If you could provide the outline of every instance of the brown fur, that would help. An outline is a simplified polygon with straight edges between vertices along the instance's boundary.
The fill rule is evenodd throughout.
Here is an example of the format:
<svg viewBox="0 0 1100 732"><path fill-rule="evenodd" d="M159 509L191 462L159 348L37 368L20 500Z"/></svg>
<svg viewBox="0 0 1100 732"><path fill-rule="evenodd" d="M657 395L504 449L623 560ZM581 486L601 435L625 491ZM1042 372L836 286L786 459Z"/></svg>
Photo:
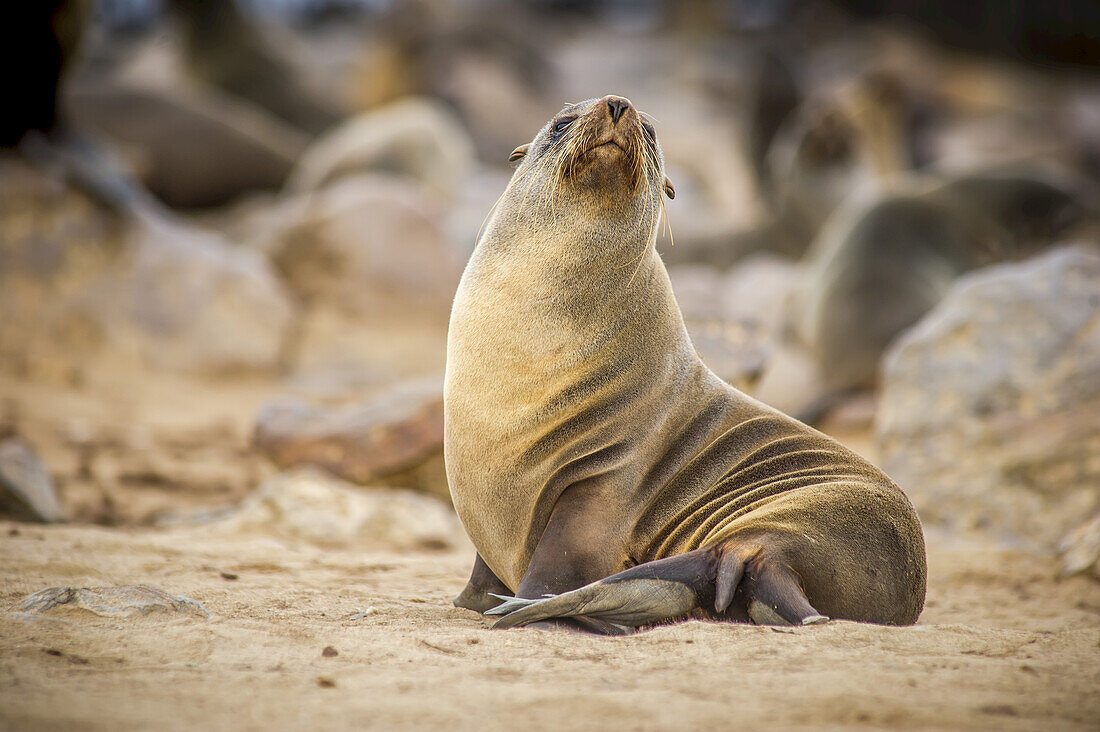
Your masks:
<svg viewBox="0 0 1100 732"><path fill-rule="evenodd" d="M461 605L484 608L487 576L529 599L572 590L637 565L706 548L745 556L750 586L753 562L792 568L815 607L829 616L890 623L913 623L923 607L926 559L919 522L906 497L884 474L828 437L750 398L721 381L699 359L689 339L666 272L654 246L662 213L663 161L655 139L650 141L633 106L613 126L606 97L568 106L535 137L490 218L456 293L449 336L445 399L445 456L454 504L489 572L476 571ZM755 619L741 594L720 617ZM568 116L578 117L555 142L553 125ZM702 571L712 597L716 559ZM618 134L622 148L593 146Z"/></svg>
<svg viewBox="0 0 1100 732"><path fill-rule="evenodd" d="M823 230L807 255L803 285L798 289L791 318L796 337L814 359L821 393L810 396L801 408L791 407L793 413L810 422L820 415L816 405L832 405L835 396L874 386L880 359L891 342L937 304L957 277L968 271L989 264L1026 258L1061 240L1078 227L1090 225L1095 216L1079 192L1083 186L1032 170L973 173L932 187L920 184L866 202L860 201L840 212Z"/></svg>

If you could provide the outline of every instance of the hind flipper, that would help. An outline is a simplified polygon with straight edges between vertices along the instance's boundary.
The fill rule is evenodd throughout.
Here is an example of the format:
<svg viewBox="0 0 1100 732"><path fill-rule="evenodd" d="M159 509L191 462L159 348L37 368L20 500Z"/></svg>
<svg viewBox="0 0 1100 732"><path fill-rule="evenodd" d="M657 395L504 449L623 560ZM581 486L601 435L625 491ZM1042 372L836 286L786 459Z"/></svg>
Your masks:
<svg viewBox="0 0 1100 732"><path fill-rule="evenodd" d="M794 571L786 564L770 560L763 551L756 553L745 562L745 579L743 583L743 591L748 599L747 606L748 615L756 625L806 625L826 622L828 618L820 614L809 602Z"/></svg>
<svg viewBox="0 0 1100 732"><path fill-rule="evenodd" d="M822 622L828 619L814 609L803 592L796 573L785 563L771 560L762 548L750 552L727 546L717 546L643 564L570 592L531 599L497 596L503 603L485 613L501 616L493 628L512 628L554 618L568 618L598 620L624 631L642 626L699 615L729 619L727 614L737 595L747 612L747 618L758 624L783 624L802 625Z"/></svg>

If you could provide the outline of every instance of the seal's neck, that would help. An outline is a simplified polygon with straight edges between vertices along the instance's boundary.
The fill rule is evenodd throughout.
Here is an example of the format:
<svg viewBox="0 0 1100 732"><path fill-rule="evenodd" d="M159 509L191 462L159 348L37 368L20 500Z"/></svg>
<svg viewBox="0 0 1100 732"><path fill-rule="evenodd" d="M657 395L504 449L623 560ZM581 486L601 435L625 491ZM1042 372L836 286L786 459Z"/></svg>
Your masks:
<svg viewBox="0 0 1100 732"><path fill-rule="evenodd" d="M537 369L566 370L600 353L604 362L637 361L637 333L691 347L663 264L654 247L656 225L644 234L630 236L624 226L638 227L638 223L586 218L570 226L551 227L541 222L519 226L506 219L492 221L468 264L455 299L450 336L453 345L459 342L477 345L460 349L463 358L482 360L480 368L493 369L521 363L533 374Z"/></svg>
<svg viewBox="0 0 1100 732"><path fill-rule="evenodd" d="M509 200L493 215L467 266L455 298L449 332L447 379L450 384L464 383L470 393L493 393L499 416L505 403L519 421L539 402L531 394L549 389L568 390L572 382L589 382L594 365L634 384L661 378L673 350L694 355L663 264L654 249L657 227L656 201L643 199L634 211L581 207L562 196L553 210L540 210L528 217L515 215L517 208ZM642 342L663 343L660 349L646 348ZM533 422L545 415L530 415Z"/></svg>
<svg viewBox="0 0 1100 732"><path fill-rule="evenodd" d="M551 209L510 200L492 217L471 261L471 268L483 268L488 273L504 266L509 279L515 278L518 269L538 274L531 286L555 293L554 300L561 302L571 298L585 301L600 300L610 295L621 297L645 267L663 267L654 252L660 206L640 197L621 205L595 204L584 197L562 198Z"/></svg>

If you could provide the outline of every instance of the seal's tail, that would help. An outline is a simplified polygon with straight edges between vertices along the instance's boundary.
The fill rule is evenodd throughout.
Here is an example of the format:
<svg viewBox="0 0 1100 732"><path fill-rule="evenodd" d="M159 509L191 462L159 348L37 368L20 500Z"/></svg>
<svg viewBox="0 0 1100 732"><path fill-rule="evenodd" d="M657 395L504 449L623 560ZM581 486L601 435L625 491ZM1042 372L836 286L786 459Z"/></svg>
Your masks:
<svg viewBox="0 0 1100 732"><path fill-rule="evenodd" d="M569 592L531 599L493 595L505 601L485 614L501 616L493 628L512 628L554 618L572 618L602 621L618 632L689 617L710 617L750 620L758 624L785 625L803 625L823 622L829 619L816 611L809 602L793 569L784 563L772 560L763 547L753 550L726 545L719 545L640 565Z"/></svg>

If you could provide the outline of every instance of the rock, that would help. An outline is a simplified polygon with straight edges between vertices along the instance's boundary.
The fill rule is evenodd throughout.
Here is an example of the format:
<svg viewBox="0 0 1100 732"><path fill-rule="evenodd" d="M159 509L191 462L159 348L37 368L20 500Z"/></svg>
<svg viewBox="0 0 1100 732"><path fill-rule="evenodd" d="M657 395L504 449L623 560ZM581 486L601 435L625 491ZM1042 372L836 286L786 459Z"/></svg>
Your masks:
<svg viewBox="0 0 1100 732"><path fill-rule="evenodd" d="M124 217L98 209L85 196L46 174L9 159L0 161L0 247L0 311L13 316L0 319L0 357L22 373L75 371L74 376L59 375L68 382L78 378L82 362L100 347L110 346L156 365L182 371L215 371L274 368L278 364L295 308L264 255L235 246L217 234L190 225L167 214L145 213Z"/></svg>
<svg viewBox="0 0 1100 732"><path fill-rule="evenodd" d="M438 74L437 94L453 102L471 134L480 157L488 161L506 161L514 146L530 140L532 136L558 108L559 100L548 104L540 93L539 82L545 78L548 66L543 66L534 74L525 74L515 58L504 58L490 51L489 43L479 48L459 45L445 63L433 70ZM514 49L526 54L525 63L530 65L537 53L534 48Z"/></svg>
<svg viewBox="0 0 1100 732"><path fill-rule="evenodd" d="M727 318L761 325L770 336L778 337L785 324L788 302L800 283L801 270L798 265L783 257L772 254L760 253L747 257L724 276L722 286L722 309Z"/></svg>
<svg viewBox="0 0 1100 732"><path fill-rule="evenodd" d="M77 608L108 617L144 615L155 612L170 612L209 617L209 612L196 600L183 596L175 596L157 588L145 585L90 588L62 587L47 588L25 597L22 608L24 612L46 613L57 608Z"/></svg>
<svg viewBox="0 0 1100 732"><path fill-rule="evenodd" d="M659 232L658 247L664 260L670 264L700 263L725 268L738 263L749 249L741 240L745 231L757 225L766 212L754 188L748 164L728 130L737 126L734 120L713 109L704 121L688 110L698 109L698 101L687 94L666 99L659 109L646 109L659 119L658 131L665 157L667 175L676 187L676 199L665 203L670 238L663 223Z"/></svg>
<svg viewBox="0 0 1100 732"><path fill-rule="evenodd" d="M444 233L441 212L421 186L394 176L363 175L344 179L314 193L289 198L254 236L254 246L268 253L285 276L291 288L308 303L331 302L348 311L361 316L377 317L384 311L390 314L424 310L446 316L463 266L456 247Z"/></svg>
<svg viewBox="0 0 1100 732"><path fill-rule="evenodd" d="M722 275L717 269L704 265L686 265L669 266L668 271L677 302L686 321L709 320L720 320L725 319L722 304Z"/></svg>
<svg viewBox="0 0 1100 732"><path fill-rule="evenodd" d="M799 278L797 266L774 255L753 255L726 274L702 265L677 265L669 269L675 293L694 345L707 365L725 380L744 389L750 386L769 363L780 340L785 304Z"/></svg>
<svg viewBox="0 0 1100 732"><path fill-rule="evenodd" d="M1100 248L1083 246L1057 250L1023 263L994 266L960 278L940 304L893 345L884 360L884 377L876 428L883 468L910 494L923 520L959 530L976 529L1018 545L1051 551L1080 518L1100 510Z"/></svg>
<svg viewBox="0 0 1100 732"><path fill-rule="evenodd" d="M319 133L337 122L341 115L340 107L311 84L310 76L299 68L301 57L310 55L308 46L284 26L279 33L273 24L259 22L235 3L175 2L167 5L181 36L182 60L188 75L198 81L264 109L287 123L311 134Z"/></svg>
<svg viewBox="0 0 1100 732"><path fill-rule="evenodd" d="M740 320L727 318L723 306L723 283L721 274L715 269L702 265L677 265L669 269L669 275L693 344L707 366L727 382L743 388L755 378L762 368L766 358L764 339L758 329Z"/></svg>
<svg viewBox="0 0 1100 732"><path fill-rule="evenodd" d="M358 484L389 484L402 473L408 474L424 463L439 460L442 455L443 433L443 410L442 385L437 378L400 385L379 396L340 406L312 406L299 400L282 400L266 405L258 415L254 435L254 445L281 468L309 465L320 467L337 476ZM449 497L445 479L428 489L442 497Z"/></svg>
<svg viewBox="0 0 1100 732"><path fill-rule="evenodd" d="M230 516L205 525L202 529L234 534L257 532L290 540L307 542L323 547L355 547L367 550L402 551L464 547L467 543L463 529L452 509L440 499L405 490L384 488L361 489L313 469L303 468L279 474L268 480Z"/></svg>
<svg viewBox="0 0 1100 732"><path fill-rule="evenodd" d="M112 248L119 234L117 223L97 209L90 200L66 185L60 178L42 173L13 156L0 156L0 245L0 333L0 355L8 371L68 382L79 376L72 371L70 351L86 352L100 343L102 336L74 304L97 276L117 257Z"/></svg>
<svg viewBox="0 0 1100 732"><path fill-rule="evenodd" d="M461 261L465 262L473 251L490 213L509 184L512 176L512 171L483 167L478 169L464 180L455 203L446 214L445 227L451 239L458 247L458 256Z"/></svg>
<svg viewBox="0 0 1100 732"><path fill-rule="evenodd" d="M118 345L135 349L151 364L176 370L202 372L271 369L277 365L294 315L293 304L267 259L253 250L232 246L217 234L175 222L155 221L136 225L131 238L132 256L130 266L105 281L103 288L87 301L87 311Z"/></svg>
<svg viewBox="0 0 1100 732"><path fill-rule="evenodd" d="M42 522L62 522L67 520L66 512L58 500L48 473L31 448L18 438L0 439L0 513L6 513L20 520Z"/></svg>
<svg viewBox="0 0 1100 732"><path fill-rule="evenodd" d="M817 364L812 354L798 343L789 342L781 344L770 352L764 369L752 391L753 396L767 404L797 418L801 418L808 407L815 407L822 402L824 396Z"/></svg>
<svg viewBox="0 0 1100 732"><path fill-rule="evenodd" d="M396 102L345 121L312 144L301 157L287 181L287 191L302 192L318 189L348 175L374 172L406 176L447 199L453 199L458 196L475 163L473 144L456 114L437 100L415 97Z"/></svg>
<svg viewBox="0 0 1100 732"><path fill-rule="evenodd" d="M1069 532L1060 543L1058 549L1061 555L1062 563L1062 576L1069 576L1080 573L1090 572L1094 578L1100 579L1100 514L1097 514L1094 518Z"/></svg>
<svg viewBox="0 0 1100 732"><path fill-rule="evenodd" d="M770 349L759 329L742 322L712 319L687 321L686 325L693 344L705 364L717 375L728 383L747 391L761 375L769 359Z"/></svg>

